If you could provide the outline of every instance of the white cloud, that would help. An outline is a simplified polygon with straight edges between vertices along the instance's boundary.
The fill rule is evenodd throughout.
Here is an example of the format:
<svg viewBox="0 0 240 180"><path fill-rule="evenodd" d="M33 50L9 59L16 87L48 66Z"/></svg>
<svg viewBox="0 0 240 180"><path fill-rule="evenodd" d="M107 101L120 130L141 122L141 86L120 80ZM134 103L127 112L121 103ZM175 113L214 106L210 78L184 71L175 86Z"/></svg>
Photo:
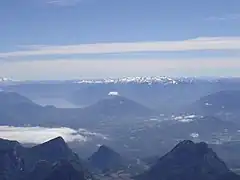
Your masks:
<svg viewBox="0 0 240 180"><path fill-rule="evenodd" d="M66 142L72 142L74 141L85 142L94 137L96 138L107 139L104 135L97 133L90 132L84 129L76 130L64 127L60 128L55 128L35 127L20 127L4 126L0 126L0 138L11 140L16 140L22 143L30 143L39 144L60 136L63 137Z"/></svg>
<svg viewBox="0 0 240 180"><path fill-rule="evenodd" d="M79 129L78 132L80 134L87 137L95 137L107 140L109 138L107 136L100 133L92 132L89 131L85 129Z"/></svg>
<svg viewBox="0 0 240 180"><path fill-rule="evenodd" d="M240 37L198 37L200 38L177 41L167 41L145 42L138 42L116 43L103 43L89 44L69 45L61 46L41 45L25 46L26 50L9 52L4 52L0 53L0 58L21 57L31 56L56 55L91 54L98 54L119 53L142 52L173 52L186 51L209 50L240 50Z"/></svg>
<svg viewBox="0 0 240 180"><path fill-rule="evenodd" d="M62 6L71 6L76 4L82 1L80 0L50 0L46 2L49 4L50 4Z"/></svg>
<svg viewBox="0 0 240 180"><path fill-rule="evenodd" d="M218 16L214 16L207 18L207 20L212 21L223 21L236 20L240 20L240 14L227 14L229 15Z"/></svg>

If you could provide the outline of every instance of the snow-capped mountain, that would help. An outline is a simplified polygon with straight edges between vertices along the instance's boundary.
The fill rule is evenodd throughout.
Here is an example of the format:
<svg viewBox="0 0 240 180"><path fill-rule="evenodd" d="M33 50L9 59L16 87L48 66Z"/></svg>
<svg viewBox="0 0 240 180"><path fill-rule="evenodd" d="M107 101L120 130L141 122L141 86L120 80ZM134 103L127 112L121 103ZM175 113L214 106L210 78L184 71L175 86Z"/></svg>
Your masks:
<svg viewBox="0 0 240 180"><path fill-rule="evenodd" d="M153 84L162 83L167 85L168 84L172 84L187 83L191 83L195 81L195 78L173 78L162 76L149 76L151 77L145 76L141 76L143 77L130 77L116 78L98 79L83 79L75 81L75 83L82 84L127 84L131 83L136 84Z"/></svg>

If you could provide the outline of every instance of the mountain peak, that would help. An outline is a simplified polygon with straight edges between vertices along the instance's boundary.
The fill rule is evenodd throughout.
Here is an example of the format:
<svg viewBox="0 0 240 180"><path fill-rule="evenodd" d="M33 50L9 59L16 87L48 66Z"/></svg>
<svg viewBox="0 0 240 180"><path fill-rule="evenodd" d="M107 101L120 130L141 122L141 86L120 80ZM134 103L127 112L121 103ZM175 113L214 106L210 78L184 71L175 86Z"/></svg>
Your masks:
<svg viewBox="0 0 240 180"><path fill-rule="evenodd" d="M120 154L116 152L110 148L104 145L103 145L99 147L98 151L93 154L89 159L90 162L93 167L103 170L109 169L113 169L118 168L123 164L123 160Z"/></svg>
<svg viewBox="0 0 240 180"><path fill-rule="evenodd" d="M223 161L219 159L215 152L211 149L210 149L206 143L195 143L191 141L187 140L181 142L172 149L171 151L161 158L158 161L150 170L138 178L145 180L152 180L160 177L165 180L193 180L191 179L200 180L214 180L229 172L229 170Z"/></svg>
<svg viewBox="0 0 240 180"><path fill-rule="evenodd" d="M53 142L58 142L65 143L65 140L60 136L57 137L52 139L48 141L48 143Z"/></svg>
<svg viewBox="0 0 240 180"><path fill-rule="evenodd" d="M213 151L209 148L208 149L208 145L206 143L202 142L198 143L194 143L193 141L189 140L186 140L182 141L174 147L172 151L175 151L185 149L192 150L190 149L198 150L202 150L204 154L205 153L209 151Z"/></svg>
<svg viewBox="0 0 240 180"><path fill-rule="evenodd" d="M29 99L15 92L0 91L0 102L1 104L10 105L28 104L34 105L34 103Z"/></svg>
<svg viewBox="0 0 240 180"><path fill-rule="evenodd" d="M108 96L119 96L119 92L116 91L112 91L108 93Z"/></svg>
<svg viewBox="0 0 240 180"><path fill-rule="evenodd" d="M51 164L62 159L69 160L79 160L79 157L70 149L62 137L58 137L54 139L53 139L42 144L40 144L26 150L29 152L30 156L25 163L25 164L29 170L31 167L35 166L36 162L37 162L40 160L47 161Z"/></svg>
<svg viewBox="0 0 240 180"><path fill-rule="evenodd" d="M46 142L40 145L41 146L55 146L53 145L62 146L67 146L66 142L65 141L62 137L58 136L60 137L57 137Z"/></svg>
<svg viewBox="0 0 240 180"><path fill-rule="evenodd" d="M33 179L40 180L46 179L48 177L49 180L53 180L57 179L59 180L64 179L81 180L85 180L85 174L88 175L83 168L80 160L76 154L69 148L62 137L58 137L56 138L44 143L31 148L22 147L18 148L18 143L13 141L4 140L0 139L1 150L0 151L0 172L5 172L0 175L0 179L7 177L6 179L18 179L24 175L24 179L29 180ZM57 175L60 174L60 176Z"/></svg>
<svg viewBox="0 0 240 180"><path fill-rule="evenodd" d="M116 116L120 117L131 116L140 116L138 117L149 116L155 114L155 111L139 103L125 97L121 96L117 95L119 96L107 96L107 97L100 100L96 103L90 106L86 107L86 109L90 109L92 113L94 110L94 114L97 114L109 116Z"/></svg>
<svg viewBox="0 0 240 180"><path fill-rule="evenodd" d="M103 146L100 146L98 150L96 150L98 151L94 153L92 157L99 157L110 158L114 157L112 158L120 158L120 154L114 151L114 150L107 146L105 145L101 145Z"/></svg>
<svg viewBox="0 0 240 180"><path fill-rule="evenodd" d="M70 151L70 150L64 139L61 137L57 137L55 138L50 140L34 147L32 148L36 150L37 149L42 150L44 149L46 151L57 151L58 153L63 152L61 153L66 153Z"/></svg>
<svg viewBox="0 0 240 180"><path fill-rule="evenodd" d="M51 140L44 143L31 148L31 150L35 155L35 156L40 158L38 159L47 160L52 163L53 163L57 160L62 159L72 160L70 159L78 159L78 158L75 153L73 153L71 149L68 146L62 137L58 137L56 138Z"/></svg>
<svg viewBox="0 0 240 180"><path fill-rule="evenodd" d="M100 153L106 153L104 154L109 153L113 153L111 154L115 153L113 154L119 154L117 153L109 147L105 145L101 145L103 146L100 146L97 152Z"/></svg>
<svg viewBox="0 0 240 180"><path fill-rule="evenodd" d="M20 143L17 141L12 141L4 139L1 139L0 137L0 146L2 151L6 150L10 150L15 149L21 147L22 147Z"/></svg>
<svg viewBox="0 0 240 180"><path fill-rule="evenodd" d="M178 145L178 146L189 145L195 145L195 143L193 141L189 140L183 140L185 141L181 141Z"/></svg>

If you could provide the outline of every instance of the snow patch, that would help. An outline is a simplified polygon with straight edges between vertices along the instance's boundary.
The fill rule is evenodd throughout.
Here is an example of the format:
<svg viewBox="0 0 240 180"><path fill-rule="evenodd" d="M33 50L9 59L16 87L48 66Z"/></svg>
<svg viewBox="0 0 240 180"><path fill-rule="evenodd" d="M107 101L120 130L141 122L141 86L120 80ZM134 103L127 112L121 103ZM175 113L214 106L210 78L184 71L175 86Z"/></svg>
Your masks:
<svg viewBox="0 0 240 180"><path fill-rule="evenodd" d="M185 116L175 116L177 117L173 116L172 115L172 119L176 121L183 122L185 123L194 121L195 118L199 116L195 115L187 115Z"/></svg>
<svg viewBox="0 0 240 180"><path fill-rule="evenodd" d="M197 133L192 133L189 135L193 138L198 138L200 135Z"/></svg>
<svg viewBox="0 0 240 180"><path fill-rule="evenodd" d="M213 105L209 103L205 103L205 106L211 106Z"/></svg>
<svg viewBox="0 0 240 180"><path fill-rule="evenodd" d="M117 92L110 92L109 91L108 96L119 96L119 93Z"/></svg>
<svg viewBox="0 0 240 180"><path fill-rule="evenodd" d="M173 78L162 76L138 76L134 77L129 77L115 78L97 79L83 79L75 81L74 83L83 84L127 84L131 83L138 84L146 84L150 85L154 84L159 83L166 85L173 84L171 85L176 85L180 83L192 83L193 81L192 79L188 78Z"/></svg>

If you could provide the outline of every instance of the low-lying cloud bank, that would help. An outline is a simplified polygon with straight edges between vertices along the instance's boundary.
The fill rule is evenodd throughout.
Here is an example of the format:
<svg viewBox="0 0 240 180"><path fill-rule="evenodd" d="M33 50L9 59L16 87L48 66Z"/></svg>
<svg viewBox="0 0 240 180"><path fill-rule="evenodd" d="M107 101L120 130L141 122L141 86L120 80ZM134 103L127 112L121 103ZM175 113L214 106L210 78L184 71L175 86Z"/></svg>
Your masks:
<svg viewBox="0 0 240 180"><path fill-rule="evenodd" d="M94 138L107 139L109 139L107 137L99 133L91 132L85 129L74 130L74 129L63 127L59 128L55 128L35 127L22 127L4 126L0 126L0 138L19 141L21 143L28 143L39 144L60 136L63 137L66 142L71 142L76 141L81 142L85 142Z"/></svg>

